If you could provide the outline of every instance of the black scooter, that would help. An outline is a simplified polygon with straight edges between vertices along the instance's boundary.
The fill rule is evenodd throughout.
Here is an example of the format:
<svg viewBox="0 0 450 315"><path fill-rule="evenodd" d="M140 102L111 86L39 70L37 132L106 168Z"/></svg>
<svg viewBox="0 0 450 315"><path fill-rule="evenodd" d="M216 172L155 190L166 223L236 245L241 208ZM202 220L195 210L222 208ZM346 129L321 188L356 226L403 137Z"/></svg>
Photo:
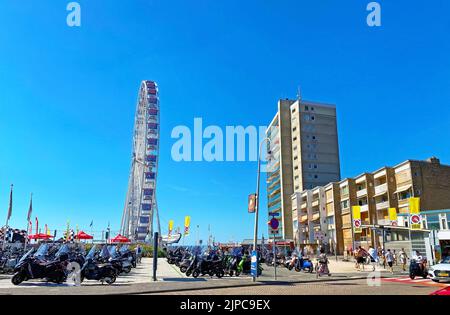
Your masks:
<svg viewBox="0 0 450 315"><path fill-rule="evenodd" d="M415 277L421 277L425 280L428 276L428 270L425 266L426 262L425 261L421 268L420 264L415 260L411 260L410 264L409 273L410 278L414 281Z"/></svg>
<svg viewBox="0 0 450 315"><path fill-rule="evenodd" d="M99 264L95 262L95 258L96 248L97 247L93 246L88 254L85 259L85 261L80 271L80 280L82 283L85 279L90 280L95 280L99 281L103 284L105 282L110 285L116 281L116 271L114 267L109 263L101 263Z"/></svg>
<svg viewBox="0 0 450 315"><path fill-rule="evenodd" d="M18 285L24 281L32 279L45 279L50 282L58 283L59 284L65 282L67 278L67 272L68 256L66 253L59 255L54 261L45 261L44 258L48 249L48 245L43 244L33 255L34 249L32 249L22 257L14 269L15 273L11 280L14 285Z"/></svg>

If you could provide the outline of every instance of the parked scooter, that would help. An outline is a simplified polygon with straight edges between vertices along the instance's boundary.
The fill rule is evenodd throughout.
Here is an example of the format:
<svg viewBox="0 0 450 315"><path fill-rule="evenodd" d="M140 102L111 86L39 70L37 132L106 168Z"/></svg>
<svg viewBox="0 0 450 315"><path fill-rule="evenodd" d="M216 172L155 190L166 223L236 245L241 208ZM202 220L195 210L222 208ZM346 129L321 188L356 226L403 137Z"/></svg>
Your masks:
<svg viewBox="0 0 450 315"><path fill-rule="evenodd" d="M14 285L17 285L25 281L32 279L45 279L50 282L59 283L63 283L67 278L67 273L66 268L68 261L68 256L65 252L58 256L56 260L50 261L46 261L45 258L49 248L48 244L42 244L34 254L34 249L29 250L29 252L22 257L14 269L15 273L11 280Z"/></svg>
<svg viewBox="0 0 450 315"><path fill-rule="evenodd" d="M97 251L96 246L93 246L85 258L85 261L80 271L80 279L83 283L84 279L91 280L95 280L99 281L103 284L105 282L110 285L116 281L116 271L114 267L109 263L99 263L101 264L95 262L96 252Z"/></svg>

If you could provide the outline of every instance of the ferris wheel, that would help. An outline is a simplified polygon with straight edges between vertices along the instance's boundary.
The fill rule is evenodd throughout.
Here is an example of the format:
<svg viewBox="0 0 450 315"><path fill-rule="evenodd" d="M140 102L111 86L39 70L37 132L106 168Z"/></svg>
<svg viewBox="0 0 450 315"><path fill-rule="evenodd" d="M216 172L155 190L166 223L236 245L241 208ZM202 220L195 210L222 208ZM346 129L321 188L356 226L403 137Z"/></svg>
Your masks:
<svg viewBox="0 0 450 315"><path fill-rule="evenodd" d="M151 239L153 234L153 222L156 214L158 229L160 233L160 224L156 196L159 150L159 138L160 126L159 97L157 84L152 81L143 81L140 86L135 118L133 140L133 146L130 175L129 176L128 189L121 224L121 234L135 241L145 241Z"/></svg>

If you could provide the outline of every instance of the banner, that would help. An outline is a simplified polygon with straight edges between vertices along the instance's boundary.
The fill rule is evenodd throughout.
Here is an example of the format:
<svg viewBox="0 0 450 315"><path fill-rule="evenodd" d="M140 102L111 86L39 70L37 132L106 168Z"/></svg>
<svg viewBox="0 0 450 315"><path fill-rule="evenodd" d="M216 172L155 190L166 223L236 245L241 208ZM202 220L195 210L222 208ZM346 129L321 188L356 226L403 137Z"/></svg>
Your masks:
<svg viewBox="0 0 450 315"><path fill-rule="evenodd" d="M397 221L397 212L396 208L389 208L388 213L389 211L389 216L390 224L393 226L397 226L398 222Z"/></svg>
<svg viewBox="0 0 450 315"><path fill-rule="evenodd" d="M256 211L256 194L250 194L248 197L248 212L251 213L255 213Z"/></svg>
<svg viewBox="0 0 450 315"><path fill-rule="evenodd" d="M190 216L186 216L185 219L184 235L186 236L189 235L190 220Z"/></svg>
<svg viewBox="0 0 450 315"><path fill-rule="evenodd" d="M420 198L418 197L413 197L409 199L409 207L410 213L409 218L410 216L410 225L412 230L420 230L421 228L420 204Z"/></svg>
<svg viewBox="0 0 450 315"><path fill-rule="evenodd" d="M361 218L361 207L359 206L354 206L352 207L353 217L353 230L355 234L359 234L362 233L362 229L361 227L362 223Z"/></svg>
<svg viewBox="0 0 450 315"><path fill-rule="evenodd" d="M174 222L175 221L171 220L169 222L169 228L168 235L170 236L172 232L173 228Z"/></svg>

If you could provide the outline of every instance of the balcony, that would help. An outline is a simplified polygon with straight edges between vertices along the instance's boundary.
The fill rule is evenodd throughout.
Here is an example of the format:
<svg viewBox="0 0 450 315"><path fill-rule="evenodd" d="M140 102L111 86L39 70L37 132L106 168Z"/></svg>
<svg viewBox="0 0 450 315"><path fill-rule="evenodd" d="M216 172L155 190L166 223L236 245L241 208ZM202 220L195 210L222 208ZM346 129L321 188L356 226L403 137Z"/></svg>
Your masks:
<svg viewBox="0 0 450 315"><path fill-rule="evenodd" d="M308 215L306 214L307 215L302 215L300 218L300 222L303 223L308 221Z"/></svg>
<svg viewBox="0 0 450 315"><path fill-rule="evenodd" d="M315 211L317 212L313 212L312 217L312 221L315 221L319 219L320 218L320 214L319 211Z"/></svg>
<svg viewBox="0 0 450 315"><path fill-rule="evenodd" d="M275 212L281 209L281 202L279 202L270 207L268 209L269 212Z"/></svg>
<svg viewBox="0 0 450 315"><path fill-rule="evenodd" d="M383 202L381 202L376 204L376 209L379 210L385 209L389 208L389 202L387 201Z"/></svg>
<svg viewBox="0 0 450 315"><path fill-rule="evenodd" d="M360 205L361 212L366 212L370 209L369 208L368 204L366 204L361 206Z"/></svg>
<svg viewBox="0 0 450 315"><path fill-rule="evenodd" d="M367 195L367 188L357 191L357 197L361 197Z"/></svg>
<svg viewBox="0 0 450 315"><path fill-rule="evenodd" d="M380 196L385 193L386 193L388 189L387 184L388 183L386 183L376 186L375 187L375 196Z"/></svg>
<svg viewBox="0 0 450 315"><path fill-rule="evenodd" d="M301 209L306 209L307 207L307 202L303 202L301 205Z"/></svg>
<svg viewBox="0 0 450 315"><path fill-rule="evenodd" d="M316 200L312 202L312 207L315 207L319 205L319 200Z"/></svg>

